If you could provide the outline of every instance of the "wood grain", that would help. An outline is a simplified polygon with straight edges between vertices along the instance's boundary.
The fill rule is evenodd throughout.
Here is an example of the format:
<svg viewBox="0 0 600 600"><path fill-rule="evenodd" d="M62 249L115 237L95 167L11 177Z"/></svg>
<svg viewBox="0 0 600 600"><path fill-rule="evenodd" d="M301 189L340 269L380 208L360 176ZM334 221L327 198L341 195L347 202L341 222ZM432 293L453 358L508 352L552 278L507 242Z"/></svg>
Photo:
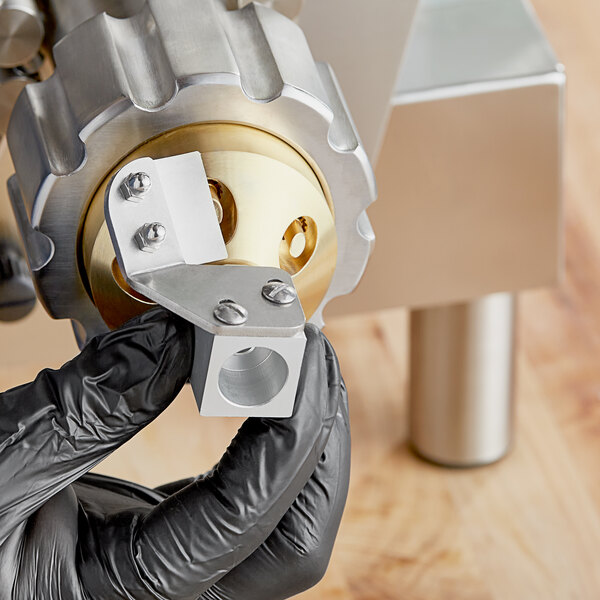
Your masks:
<svg viewBox="0 0 600 600"><path fill-rule="evenodd" d="M569 76L566 169L567 274L562 289L527 293L522 297L518 365L518 439L510 456L498 464L474 471L446 470L421 462L409 451L406 433L406 315L402 310L332 321L327 332L339 354L350 393L353 422L353 475L348 506L330 569L321 586L301 596L303 600L595 600L600 599L600 37L597 32L600 15L598 0L534 0L535 6ZM187 390L160 419L100 466L99 471L153 485L210 469L239 425L239 421L201 419ZM1 328L0 389L31 379L42 366L58 366L75 352L67 324L50 323L39 311L24 323Z"/></svg>

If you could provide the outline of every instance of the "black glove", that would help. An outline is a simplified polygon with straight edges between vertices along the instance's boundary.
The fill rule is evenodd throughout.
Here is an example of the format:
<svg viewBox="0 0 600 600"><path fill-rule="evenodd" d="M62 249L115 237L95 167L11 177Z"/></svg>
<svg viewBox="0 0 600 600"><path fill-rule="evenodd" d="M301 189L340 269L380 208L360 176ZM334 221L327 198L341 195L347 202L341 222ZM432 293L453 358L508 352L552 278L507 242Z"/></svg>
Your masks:
<svg viewBox="0 0 600 600"><path fill-rule="evenodd" d="M349 476L349 432L346 394L333 349L315 327L307 326L307 346L294 414L291 419L247 419L218 465L208 475L151 490L131 483L86 473L160 414L179 392L190 374L193 339L191 326L158 308L129 323L122 329L93 340L80 355L57 371L43 371L33 383L0 394L0 599L21 600L157 600L271 600L287 598L313 586L326 570L346 499Z"/></svg>

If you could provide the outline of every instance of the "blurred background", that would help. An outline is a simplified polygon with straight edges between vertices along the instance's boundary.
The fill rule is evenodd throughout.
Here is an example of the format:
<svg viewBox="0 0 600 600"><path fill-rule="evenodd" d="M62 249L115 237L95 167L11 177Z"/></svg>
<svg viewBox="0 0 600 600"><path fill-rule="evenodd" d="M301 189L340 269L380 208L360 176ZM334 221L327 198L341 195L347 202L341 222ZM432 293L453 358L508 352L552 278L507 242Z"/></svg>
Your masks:
<svg viewBox="0 0 600 600"><path fill-rule="evenodd" d="M355 294L331 306L325 330L338 353L349 391L353 424L353 474L348 504L330 570L319 587L303 595L302 599L403 600L597 599L600 595L600 573L596 559L600 545L600 206L600 41L597 32L600 4L594 0L534 0L531 5L515 0L423 0L415 11L407 3L396 41L404 62L394 85L391 113L376 111L377 123L370 123L369 87L344 70L344 56L331 55L364 140L375 163L381 197L370 213L379 241L367 276ZM506 457L485 467L456 469L440 467L418 458L409 445L409 400L424 391L414 381L453 385L442 368L417 373L409 358L423 345L437 343L453 356L459 349L430 331L447 307L483 315L480 300L500 301L498 317L506 320L493 348L505 348L486 368L507 370L504 393L505 413L492 414L511 430L512 404L512 308L517 296L515 435L505 434L511 449ZM98 467L97 471L152 486L203 472L214 465L241 421L201 418L188 388L159 419ZM44 367L57 368L77 353L70 323L50 320L39 305L24 321L0 324L0 390L30 381ZM445 421L453 418L446 405L437 416ZM477 382L480 391L498 380ZM368 56L369 38L359 45ZM471 343L467 335L460 336L462 347ZM376 34L370 38L374 47L382 42ZM565 97L562 65L568 78Z"/></svg>

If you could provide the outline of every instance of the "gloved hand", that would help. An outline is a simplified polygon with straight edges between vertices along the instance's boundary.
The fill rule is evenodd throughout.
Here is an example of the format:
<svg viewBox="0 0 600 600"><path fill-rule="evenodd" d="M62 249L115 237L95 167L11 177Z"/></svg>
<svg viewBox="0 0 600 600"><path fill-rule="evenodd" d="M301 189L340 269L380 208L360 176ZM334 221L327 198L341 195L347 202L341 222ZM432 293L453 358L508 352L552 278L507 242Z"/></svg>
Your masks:
<svg viewBox="0 0 600 600"><path fill-rule="evenodd" d="M349 476L349 433L346 394L335 355L327 340L314 327L307 327L308 342L294 415L291 419L248 419L215 469L205 476L152 490L130 483L85 473L159 415L179 392L190 373L193 338L191 326L158 308L129 323L122 329L93 340L80 355L57 371L44 370L34 382L0 395L0 599L21 600L197 600L271 600L287 598L317 583L327 566L345 502Z"/></svg>

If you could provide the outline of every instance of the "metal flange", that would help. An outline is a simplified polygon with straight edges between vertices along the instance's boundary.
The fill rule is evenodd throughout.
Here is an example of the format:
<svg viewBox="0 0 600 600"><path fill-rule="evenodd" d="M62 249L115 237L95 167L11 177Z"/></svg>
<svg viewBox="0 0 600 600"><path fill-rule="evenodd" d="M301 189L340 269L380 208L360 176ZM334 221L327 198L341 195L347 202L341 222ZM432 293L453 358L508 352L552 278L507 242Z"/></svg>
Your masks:
<svg viewBox="0 0 600 600"><path fill-rule="evenodd" d="M52 260L35 274L42 299L51 316L76 320L88 336L107 330L82 281L77 256L80 227L90 198L105 177L118 162L148 140L169 131L192 124L215 122L240 123L272 134L291 145L311 165L334 211L338 245L338 262L331 284L312 321L322 326L322 308L335 297L350 292L358 283L367 263L374 237L365 211L376 195L373 173L329 66L314 62L302 31L291 21L275 11L253 3L238 11L229 11L221 0L150 0L139 14L124 20L98 15L65 36L54 48L56 72L49 80L28 86L14 109L8 136L22 198L32 227L53 241L55 250Z"/></svg>

